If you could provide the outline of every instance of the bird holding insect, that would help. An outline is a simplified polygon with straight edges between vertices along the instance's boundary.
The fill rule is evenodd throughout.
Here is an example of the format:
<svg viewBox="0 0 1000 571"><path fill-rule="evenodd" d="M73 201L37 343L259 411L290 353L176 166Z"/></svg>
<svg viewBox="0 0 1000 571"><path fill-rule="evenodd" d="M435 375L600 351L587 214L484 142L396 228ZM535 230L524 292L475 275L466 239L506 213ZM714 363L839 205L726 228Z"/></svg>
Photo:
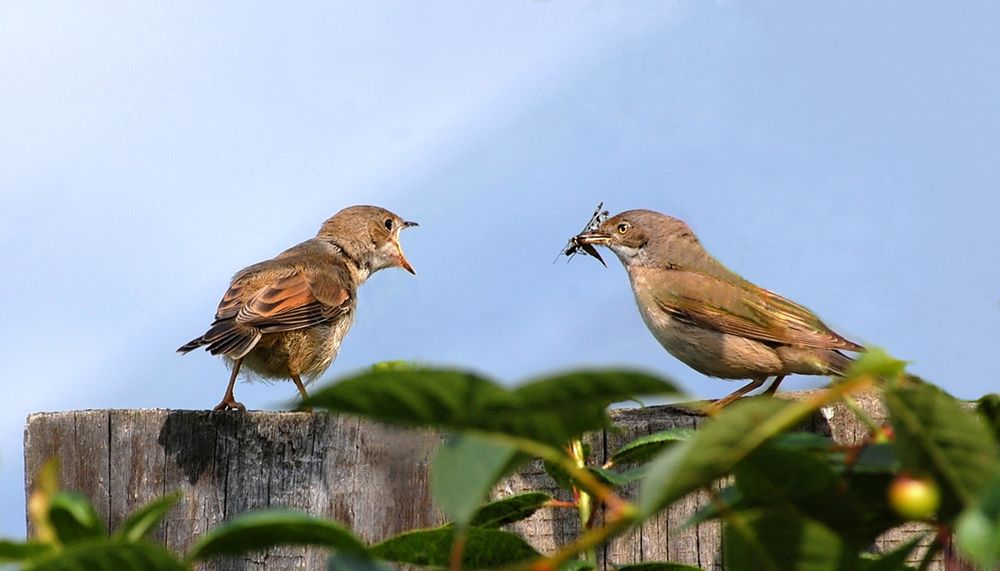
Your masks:
<svg viewBox="0 0 1000 571"><path fill-rule="evenodd" d="M728 269L708 253L685 221L649 210L631 210L609 217L599 207L584 231L571 238L563 253L570 256L583 251L604 263L593 246L604 246L616 254L628 273L635 299L646 326L663 347L682 362L705 375L726 379L750 379L750 383L714 403L713 407L721 408L764 384L768 377L776 377L766 392L772 395L788 374L825 375L843 375L852 361L844 352L862 352L865 348L837 334L805 307L750 282Z"/></svg>

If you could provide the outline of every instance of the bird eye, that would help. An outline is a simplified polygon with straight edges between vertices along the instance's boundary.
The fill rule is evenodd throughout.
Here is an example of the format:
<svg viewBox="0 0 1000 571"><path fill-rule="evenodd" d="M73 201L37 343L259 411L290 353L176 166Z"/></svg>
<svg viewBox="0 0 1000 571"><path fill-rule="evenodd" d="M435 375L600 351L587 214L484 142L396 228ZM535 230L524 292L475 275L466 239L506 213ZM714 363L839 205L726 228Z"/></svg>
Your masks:
<svg viewBox="0 0 1000 571"><path fill-rule="evenodd" d="M386 219L384 223L385 226L388 231L392 231L393 227L393 220L391 219Z"/></svg>
<svg viewBox="0 0 1000 571"><path fill-rule="evenodd" d="M617 226L617 230L620 234L624 234L629 230L630 226L630 225L626 223L622 223Z"/></svg>

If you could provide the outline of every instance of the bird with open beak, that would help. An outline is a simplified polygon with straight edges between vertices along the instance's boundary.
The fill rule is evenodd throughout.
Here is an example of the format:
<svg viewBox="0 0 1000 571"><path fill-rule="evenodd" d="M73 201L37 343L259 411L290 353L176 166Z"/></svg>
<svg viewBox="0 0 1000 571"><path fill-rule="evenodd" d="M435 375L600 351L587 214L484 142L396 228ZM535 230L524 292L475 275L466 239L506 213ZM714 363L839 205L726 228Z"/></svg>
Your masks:
<svg viewBox="0 0 1000 571"><path fill-rule="evenodd" d="M606 247L616 254L628 273L637 304L646 326L665 349L685 364L706 375L726 379L750 379L750 383L713 404L713 409L721 408L764 384L768 377L776 377L765 393L773 394L787 374L842 375L852 361L842 351L859 352L865 349L833 331L808 309L746 280L728 269L708 253L684 221L649 210L630 210L605 219L570 239L566 255L598 246Z"/></svg>
<svg viewBox="0 0 1000 571"><path fill-rule="evenodd" d="M266 379L292 379L302 397L306 397L305 385L323 373L335 359L343 339L354 320L358 287L373 273L385 268L400 267L414 275L414 270L404 255L399 239L400 231L416 225L383 208L372 206L352 206L342 210L324 222L316 236L285 251L272 259L249 266L236 274L217 309L214 321L206 333L179 348L178 352L183 354L203 346L214 355L224 355L232 370L224 398L213 410L246 409L234 399L233 389L241 368Z"/></svg>

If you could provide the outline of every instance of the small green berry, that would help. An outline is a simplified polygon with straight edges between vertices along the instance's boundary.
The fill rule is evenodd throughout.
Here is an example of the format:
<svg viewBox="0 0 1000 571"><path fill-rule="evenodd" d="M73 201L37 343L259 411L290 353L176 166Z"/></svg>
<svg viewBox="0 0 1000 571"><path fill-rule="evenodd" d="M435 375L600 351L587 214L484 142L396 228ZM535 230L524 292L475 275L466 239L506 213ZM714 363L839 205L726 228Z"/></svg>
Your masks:
<svg viewBox="0 0 1000 571"><path fill-rule="evenodd" d="M906 474L898 474L890 485L888 495L890 504L899 515L908 520L928 520L936 513L940 505L940 489L933 479L925 477L917 477Z"/></svg>

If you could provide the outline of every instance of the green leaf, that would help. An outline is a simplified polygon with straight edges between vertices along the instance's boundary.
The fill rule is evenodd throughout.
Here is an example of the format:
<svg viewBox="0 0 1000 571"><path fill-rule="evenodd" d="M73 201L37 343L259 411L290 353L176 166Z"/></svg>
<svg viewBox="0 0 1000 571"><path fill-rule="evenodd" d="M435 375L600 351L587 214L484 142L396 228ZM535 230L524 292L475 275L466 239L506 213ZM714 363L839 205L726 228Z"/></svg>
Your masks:
<svg viewBox="0 0 1000 571"><path fill-rule="evenodd" d="M514 390L513 394L529 406L551 408L569 404L589 404L604 408L613 403L631 399L637 396L648 395L674 395L680 393L675 385L656 376L641 372L624 370L595 370L570 372L527 382Z"/></svg>
<svg viewBox="0 0 1000 571"><path fill-rule="evenodd" d="M204 560L223 555L235 555L263 551L272 547L287 545L299 545L322 546L353 553L366 553L364 544L340 524L327 520L313 517L301 512L286 510L269 510L243 514L208 532L195 543L188 556L189 560Z"/></svg>
<svg viewBox="0 0 1000 571"><path fill-rule="evenodd" d="M23 571L185 571L189 569L163 548L146 542L126 543L112 539L103 538L95 540L80 542L68 546L63 550L25 567Z"/></svg>
<svg viewBox="0 0 1000 571"><path fill-rule="evenodd" d="M734 468L735 484L743 495L743 506L768 508L805 516L824 524L840 534L843 539L853 547L860 549L872 543L881 534L899 522L883 499L888 476L877 478L862 476L849 480L850 476L838 472L829 453L801 447L789 447L780 439L776 439L752 453ZM879 498L873 501L868 496L860 497L866 487Z"/></svg>
<svg viewBox="0 0 1000 571"><path fill-rule="evenodd" d="M374 363L371 367L373 371L380 372L406 370L417 370L421 368L417 363L404 360L391 360L389 361L385 361Z"/></svg>
<svg viewBox="0 0 1000 571"><path fill-rule="evenodd" d="M518 451L516 447L473 434L461 433L452 436L439 449L432 463L431 472L431 491L443 512L462 528L469 523L497 481L513 468L512 462Z"/></svg>
<svg viewBox="0 0 1000 571"><path fill-rule="evenodd" d="M933 476L941 486L943 499L940 516L946 521L958 514L962 507L973 505L993 475L1000 472L999 448L991 431L979 415L965 409L953 398L932 385L924 384L903 388L893 388L883 393L894 431L896 448L904 470Z"/></svg>
<svg viewBox="0 0 1000 571"><path fill-rule="evenodd" d="M601 429L611 423L604 408L612 402L645 394L672 394L676 392L672 384L641 373L610 371L572 373L535 381L511 391L473 373L438 369L368 371L322 388L303 402L301 406L323 408L337 412L363 415L386 423L456 430L477 430L533 439L557 446L588 431Z"/></svg>
<svg viewBox="0 0 1000 571"><path fill-rule="evenodd" d="M588 470L600 480L616 487L628 484L644 478L648 471L647 466L641 466L636 468L622 472L599 467L589 467Z"/></svg>
<svg viewBox="0 0 1000 571"><path fill-rule="evenodd" d="M835 448L835 444L833 440L828 437L809 432L792 432L778 435L773 441L773 445L787 450L795 450L819 452L827 452Z"/></svg>
<svg viewBox="0 0 1000 571"><path fill-rule="evenodd" d="M921 534L894 550L886 554L879 556L875 556L871 554L862 554L859 563L859 571L899 571L913 569L905 564L913 551L919 546L921 541L925 537Z"/></svg>
<svg viewBox="0 0 1000 571"><path fill-rule="evenodd" d="M543 462L543 466L546 473L555 483L560 488L571 492L573 488L573 481L568 473L561 467L547 460Z"/></svg>
<svg viewBox="0 0 1000 571"><path fill-rule="evenodd" d="M870 444L864 447L851 467L851 471L855 473L882 474L894 474L899 472L900 466L895 444Z"/></svg>
<svg viewBox="0 0 1000 571"><path fill-rule="evenodd" d="M657 432L637 438L625 444L616 452L612 456L605 465L606 469L621 463L641 463L647 461L667 447L679 441L689 440L695 433L695 429L678 427Z"/></svg>
<svg viewBox="0 0 1000 571"><path fill-rule="evenodd" d="M80 494L72 492L58 492L52 499L49 509L49 519L60 542L66 544L86 539L96 538L105 536L105 529L104 524L87 498Z"/></svg>
<svg viewBox="0 0 1000 571"><path fill-rule="evenodd" d="M399 535L372 546L371 551L372 555L392 562L418 565L448 567L449 559L455 530L450 528L438 528L426 530L416 530ZM539 557L539 553L519 536L505 531L491 529L469 528L467 532L462 564L464 569L483 569L513 564Z"/></svg>
<svg viewBox="0 0 1000 571"><path fill-rule="evenodd" d="M986 420L987 424L991 427L998 442L1000 442L1000 394L996 393L992 393L981 397L977 402L977 410L982 417Z"/></svg>
<svg viewBox="0 0 1000 571"><path fill-rule="evenodd" d="M894 379L900 378L904 374L907 363L894 358L882 348L869 347L866 351L857 356L843 377L848 378L855 378L864 375L870 375L881 378Z"/></svg>
<svg viewBox="0 0 1000 571"><path fill-rule="evenodd" d="M890 529L904 523L889 503L887 491L894 477L891 473L859 473L848 476L845 492L838 497L840 503L832 504L827 512L816 512L816 518L839 531L846 540L853 546L862 541L872 544L877 536Z"/></svg>
<svg viewBox="0 0 1000 571"><path fill-rule="evenodd" d="M377 560L362 554L343 552L339 552L331 555L327 562L327 571L399 571L395 567L383 561Z"/></svg>
<svg viewBox="0 0 1000 571"><path fill-rule="evenodd" d="M606 409L612 403L644 395L669 395L678 393L675 386L669 382L641 372L612 370L570 372L529 382L513 390L511 395L516 404L514 411L486 410L483 415L518 422L517 426L505 427L499 431L518 436L522 436L559 446L590 431L603 429L611 425Z"/></svg>
<svg viewBox="0 0 1000 571"><path fill-rule="evenodd" d="M701 568L682 564L666 562L644 562L642 563L613 567L618 571L701 571Z"/></svg>
<svg viewBox="0 0 1000 571"><path fill-rule="evenodd" d="M4 540L0 540L0 562L26 561L32 559L36 559L47 554L53 550L52 544L31 541L25 542L16 542Z"/></svg>
<svg viewBox="0 0 1000 571"><path fill-rule="evenodd" d="M826 460L804 451L783 449L777 446L765 445L754 452L736 466L733 472L737 486L748 501L758 505L767 505L802 510L808 513L828 508L838 489L843 487L843 482Z"/></svg>
<svg viewBox="0 0 1000 571"><path fill-rule="evenodd" d="M807 404L769 398L752 398L739 401L726 409L697 433L692 439L673 445L658 455L650 465L638 502L641 517L648 517L690 492L707 485L726 474L741 460L772 437L794 426L809 415L813 409Z"/></svg>
<svg viewBox="0 0 1000 571"><path fill-rule="evenodd" d="M129 542L135 542L140 540L150 533L160 522L166 514L181 498L181 493L174 493L162 497L133 512L119 528L115 536Z"/></svg>
<svg viewBox="0 0 1000 571"><path fill-rule="evenodd" d="M325 408L337 412L357 414L392 424L453 428L475 428L484 423L484 419L475 418L484 408L511 408L515 405L509 391L474 373L439 369L425 369L403 370L381 369L363 372L323 387L302 402L301 406Z"/></svg>
<svg viewBox="0 0 1000 571"><path fill-rule="evenodd" d="M1000 475L997 475L983 494L979 504L967 509L959 516L956 526L957 543L963 555L974 561L983 569L995 568L1000 562Z"/></svg>
<svg viewBox="0 0 1000 571"><path fill-rule="evenodd" d="M708 521L720 518L730 511L735 511L746 508L743 496L738 487L734 485L730 485L716 493L712 501L704 505L691 516L681 524L680 529L689 529Z"/></svg>
<svg viewBox="0 0 1000 571"><path fill-rule="evenodd" d="M837 571L848 554L837 534L819 522L791 515L778 513L744 512L728 515L724 531L725 562L729 571Z"/></svg>
<svg viewBox="0 0 1000 571"><path fill-rule="evenodd" d="M496 528L528 518L551 501L552 497L547 494L539 492L528 492L510 496L490 503L480 508L469 524L473 527L484 528Z"/></svg>

